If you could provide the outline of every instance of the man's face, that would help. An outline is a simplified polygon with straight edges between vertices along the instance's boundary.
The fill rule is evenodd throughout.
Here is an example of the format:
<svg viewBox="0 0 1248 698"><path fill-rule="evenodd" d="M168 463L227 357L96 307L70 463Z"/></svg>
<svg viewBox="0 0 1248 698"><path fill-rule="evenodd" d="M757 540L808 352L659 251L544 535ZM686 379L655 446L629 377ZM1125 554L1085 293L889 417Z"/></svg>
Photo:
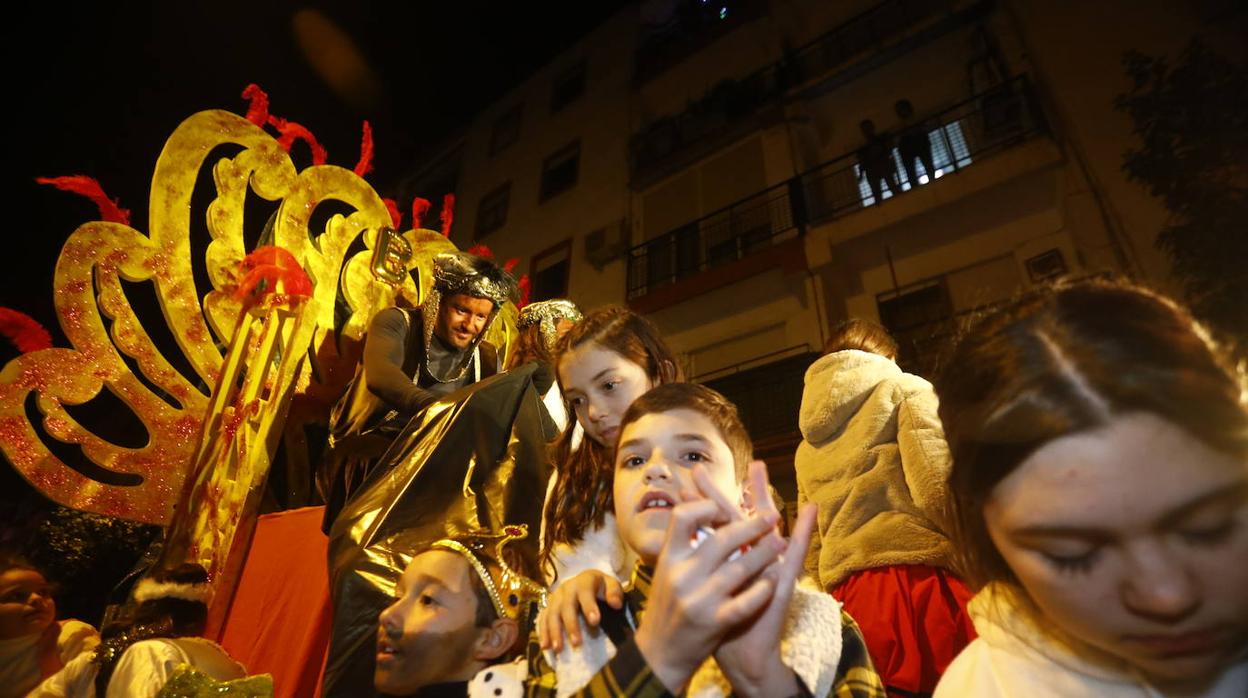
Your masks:
<svg viewBox="0 0 1248 698"><path fill-rule="evenodd" d="M647 414L626 426L621 433L615 463L614 486L615 513L620 537L646 564L654 564L666 540L671 508L684 501L687 495L696 491L692 475L693 466L701 464L718 488L732 500L739 500L741 494L735 471L733 454L714 424L704 415L688 409L677 409L666 412Z"/></svg>
<svg viewBox="0 0 1248 698"><path fill-rule="evenodd" d="M440 306L434 332L446 344L458 350L466 349L481 332L494 309L493 301L461 293L444 298Z"/></svg>
<svg viewBox="0 0 1248 698"><path fill-rule="evenodd" d="M374 682L378 692L394 695L406 695L433 684L471 679L480 665L477 660L478 640L488 630L476 626L477 598L471 580L472 571L467 560L457 553L440 550L431 550L415 557L404 572L396 589L397 600L380 614Z"/></svg>

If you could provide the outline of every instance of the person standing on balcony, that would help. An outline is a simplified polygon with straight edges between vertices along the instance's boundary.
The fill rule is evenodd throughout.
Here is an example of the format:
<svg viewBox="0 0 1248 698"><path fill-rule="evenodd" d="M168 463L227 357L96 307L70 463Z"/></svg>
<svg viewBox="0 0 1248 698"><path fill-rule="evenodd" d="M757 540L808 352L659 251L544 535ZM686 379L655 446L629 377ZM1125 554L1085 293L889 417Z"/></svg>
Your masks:
<svg viewBox="0 0 1248 698"><path fill-rule="evenodd" d="M497 349L483 339L502 305L516 296L516 284L509 274L489 260L464 253L446 253L433 258L434 285L419 310L391 307L375 315L365 341L363 360L348 391L332 410L323 484L327 503L323 529L328 532L339 512L411 418L442 397L499 372Z"/></svg>
<svg viewBox="0 0 1248 698"><path fill-rule="evenodd" d="M928 127L923 121L913 122L914 111L909 99L902 99L895 103L895 110L901 124L901 132L898 138L898 150L911 189L919 186L919 177L915 164L917 158L922 164L929 183L935 178L935 172L931 142L928 133Z"/></svg>
<svg viewBox="0 0 1248 698"><path fill-rule="evenodd" d="M877 134L873 120L866 119L859 124L866 142L857 152L859 179L866 178L874 197L876 205L883 200L880 181L884 179L893 195L901 193L895 161L892 155L893 137L886 132Z"/></svg>
<svg viewBox="0 0 1248 698"><path fill-rule="evenodd" d="M806 570L860 622L874 664L891 695L931 694L945 668L976 635L965 607L972 593L951 571L953 551L944 521L950 458L937 412L937 398L929 381L902 371L895 362L898 345L882 326L853 318L837 327L820 358L807 371L799 418L803 438L794 457L799 501L818 504L818 530L805 561Z"/></svg>

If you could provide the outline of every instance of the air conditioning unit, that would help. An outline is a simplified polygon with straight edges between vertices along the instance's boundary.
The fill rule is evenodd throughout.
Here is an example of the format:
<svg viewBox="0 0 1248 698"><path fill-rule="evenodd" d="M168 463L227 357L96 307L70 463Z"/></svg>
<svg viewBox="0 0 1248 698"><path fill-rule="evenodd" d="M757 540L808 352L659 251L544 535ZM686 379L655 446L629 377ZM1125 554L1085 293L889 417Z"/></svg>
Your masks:
<svg viewBox="0 0 1248 698"><path fill-rule="evenodd" d="M585 236L585 259L597 269L601 270L605 265L623 256L628 249L629 237L627 220L623 219L593 231Z"/></svg>

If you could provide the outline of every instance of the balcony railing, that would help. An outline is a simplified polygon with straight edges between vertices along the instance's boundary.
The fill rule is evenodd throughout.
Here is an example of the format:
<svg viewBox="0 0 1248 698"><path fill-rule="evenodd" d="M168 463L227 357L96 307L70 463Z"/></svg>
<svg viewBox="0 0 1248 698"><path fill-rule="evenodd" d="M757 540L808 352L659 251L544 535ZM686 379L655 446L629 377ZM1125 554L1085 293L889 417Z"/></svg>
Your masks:
<svg viewBox="0 0 1248 698"><path fill-rule="evenodd" d="M1015 145L1046 130L1042 114L1035 102L1027 76L1020 76L926 118L917 120L910 128L926 132L933 172L927 172L925 165L915 158L913 166L916 181L912 181L896 145L889 152L896 178L885 177L878 187L883 201L971 165L975 160ZM878 203L871 185L860 166L858 152L851 152L811 169L799 176L810 223L821 223Z"/></svg>
<svg viewBox="0 0 1248 698"><path fill-rule="evenodd" d="M952 7L952 0L885 0L828 31L810 43L789 52L779 61L766 65L744 78L723 80L681 113L659 119L632 137L630 148L634 180L641 182L648 181L689 151L732 135L734 131L767 105L776 104L787 91L840 69L858 65L872 55L877 57L874 64L904 55L914 48L904 40L927 21ZM967 21L955 17L926 41Z"/></svg>
<svg viewBox="0 0 1248 698"><path fill-rule="evenodd" d="M870 185L861 175L857 152L851 152L811 169L791 179L629 249L627 299L639 298L662 286L740 259L801 234L809 225L822 223L883 202L877 201ZM1046 127L1026 76L1020 76L935 114L916 120L913 127L925 131L931 148L932 173L917 158L914 165L915 181L911 180L895 146L889 153L896 168L897 192L888 185L881 186L881 199L886 200L972 165L977 160L1044 132Z"/></svg>
<svg viewBox="0 0 1248 698"><path fill-rule="evenodd" d="M795 206L791 192L797 180L789 180L630 249L628 259L628 282L627 297L631 299L644 295L655 288L737 260L774 244L798 236L801 218L800 207Z"/></svg>
<svg viewBox="0 0 1248 698"><path fill-rule="evenodd" d="M790 53L780 65L785 77L784 82L789 86L797 85L824 74L847 63L865 52L881 50L894 38L938 12L950 10L951 0L887 0L842 23L806 45Z"/></svg>

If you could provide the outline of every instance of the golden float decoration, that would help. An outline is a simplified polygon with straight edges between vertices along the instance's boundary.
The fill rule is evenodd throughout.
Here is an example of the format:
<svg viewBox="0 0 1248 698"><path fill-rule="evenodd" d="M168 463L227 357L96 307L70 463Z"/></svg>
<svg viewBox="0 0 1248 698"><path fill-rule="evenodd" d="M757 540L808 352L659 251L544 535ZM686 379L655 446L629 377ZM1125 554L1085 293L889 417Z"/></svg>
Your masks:
<svg viewBox="0 0 1248 698"><path fill-rule="evenodd" d="M277 139L247 119L224 110L195 113L176 128L159 156L152 181L148 234L121 223L98 221L82 224L67 238L56 264L53 286L57 317L72 348L51 348L21 355L0 369L0 448L18 471L38 490L61 505L99 514L169 527L162 559L203 563L219 588L230 589L252 530L268 472L294 398L322 393L298 420L320 420L352 371L337 351L343 342L358 344L374 314L400 298L415 306L432 283L431 257L456 248L441 232L423 229L394 232L385 202L363 178L347 168L326 164L298 170ZM243 236L244 205L249 193L277 204L270 243L290 253L312 281L311 296L289 295L280 279L260 303L248 309L237 295L240 264L248 253ZM148 432L147 444L137 448L118 446L78 423L65 408L90 401L106 388L127 405ZM213 157L214 198L205 213L211 241L204 250L192 250L192 194L203 165ZM27 415L26 404L33 394L46 436L78 447L93 467L74 468L55 457ZM158 349L145 327L164 322L198 381L189 380ZM129 303L123 284L151 282L162 311L159 317L139 317ZM516 309L510 304L503 309L488 336L504 358L514 336ZM322 231L309 229L317 205L330 199L348 205L354 212L331 217ZM196 254L202 256L212 288L198 289L192 267ZM365 249L346 259L349 247L361 236ZM338 385L325 386L325 373L335 375ZM221 145L238 154L222 157ZM344 319L339 294L350 314Z"/></svg>

